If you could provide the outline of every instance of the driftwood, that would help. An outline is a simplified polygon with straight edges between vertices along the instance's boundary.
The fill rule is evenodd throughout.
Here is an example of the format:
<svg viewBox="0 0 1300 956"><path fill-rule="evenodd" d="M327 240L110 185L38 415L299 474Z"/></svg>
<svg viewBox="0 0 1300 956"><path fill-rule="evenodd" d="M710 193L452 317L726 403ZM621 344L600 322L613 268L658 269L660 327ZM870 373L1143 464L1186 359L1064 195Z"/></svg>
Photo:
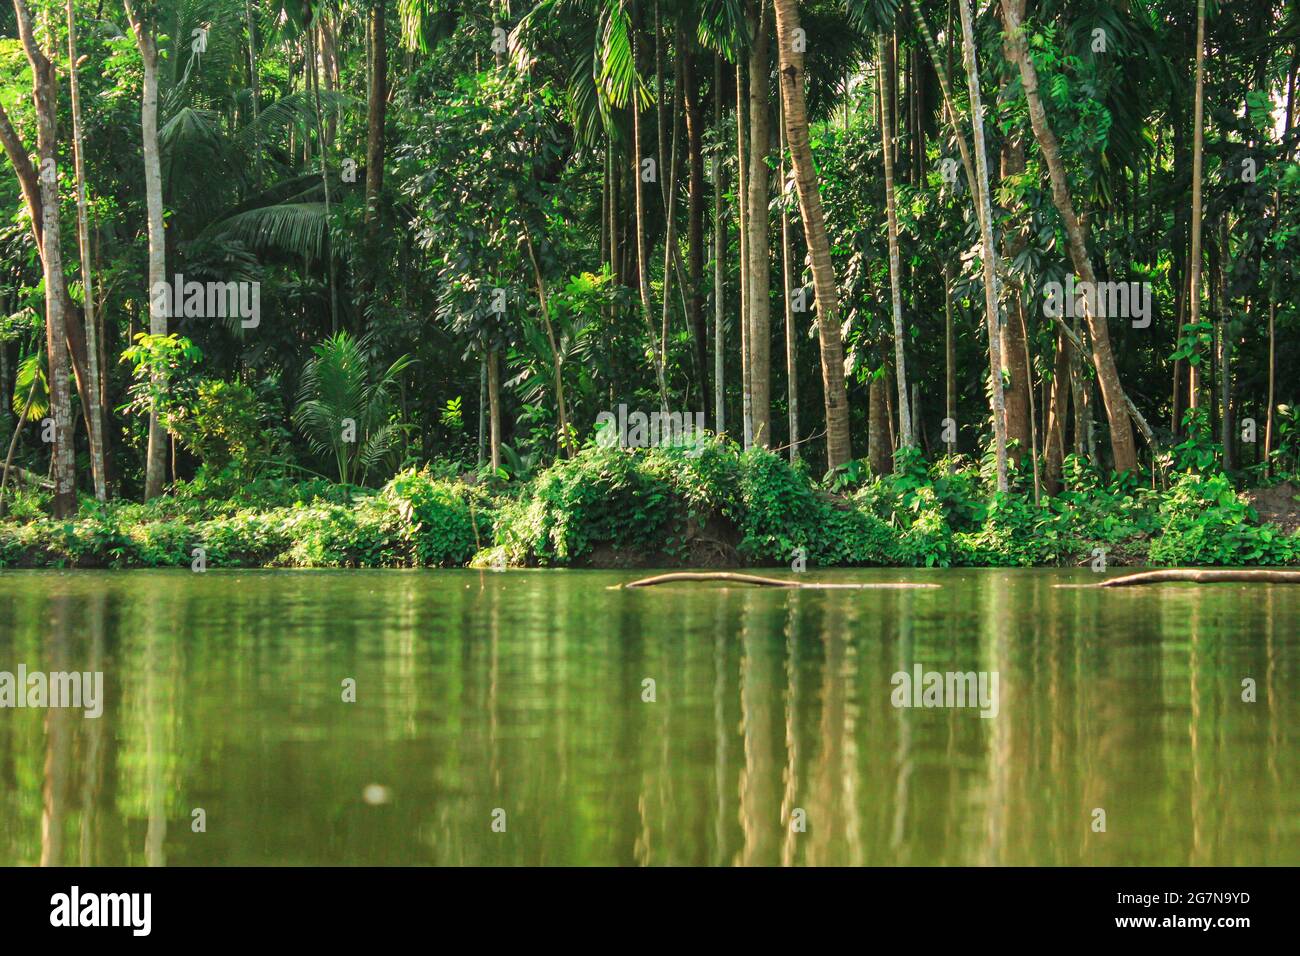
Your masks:
<svg viewBox="0 0 1300 956"><path fill-rule="evenodd" d="M673 572L637 580L623 585L628 588L645 587L683 581L723 581L751 585L784 588L829 589L883 589L938 588L938 584L901 582L867 583L828 583L806 582L788 579L781 579L729 572Z"/></svg>
<svg viewBox="0 0 1300 956"><path fill-rule="evenodd" d="M1097 583L1094 587L1120 587L1153 583L1177 582L1211 583L1215 582L1274 583L1300 584L1300 570L1248 569L1164 569L1136 573L1110 579Z"/></svg>

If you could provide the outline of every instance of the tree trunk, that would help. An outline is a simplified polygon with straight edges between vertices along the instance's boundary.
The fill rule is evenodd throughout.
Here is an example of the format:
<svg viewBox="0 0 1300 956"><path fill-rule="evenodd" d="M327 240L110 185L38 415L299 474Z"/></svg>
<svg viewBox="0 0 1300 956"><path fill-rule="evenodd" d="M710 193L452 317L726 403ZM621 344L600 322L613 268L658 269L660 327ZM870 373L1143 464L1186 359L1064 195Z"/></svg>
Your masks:
<svg viewBox="0 0 1300 956"><path fill-rule="evenodd" d="M40 193L44 238L42 262L45 287L47 351L50 413L54 426L54 443L51 451L52 515L57 519L70 517L77 509L74 441L71 408L69 362L65 327L69 317L65 310L65 293L59 225L59 201L57 159L57 73L54 65L38 44L28 9L22 0L14 0L19 35L33 73L33 99L37 121L37 147L40 160Z"/></svg>
<svg viewBox="0 0 1300 956"><path fill-rule="evenodd" d="M84 313L87 342L88 378L86 391L91 403L88 416L88 435L94 491L97 501L104 502L107 498L107 490L103 438L104 422L100 401L100 374L98 338L95 311L95 301L85 177L75 20L72 0L67 0L66 7L69 53L69 68L77 197L78 235L84 293ZM64 319L70 322L76 319L69 315Z"/></svg>
<svg viewBox="0 0 1300 956"><path fill-rule="evenodd" d="M789 431L788 449L790 462L795 463L799 456L797 343L791 299L792 291L791 263L792 253L788 204L789 196L786 169L786 140L784 124L784 98L783 91L778 90L778 102L780 110L779 139L779 150L780 162L778 168L781 199L781 210L783 305L787 374L787 396Z"/></svg>
<svg viewBox="0 0 1300 956"><path fill-rule="evenodd" d="M950 266L946 261L943 266L945 317L945 414L946 420L944 434L950 436L946 440L946 454L955 456L957 449L956 430L956 403L955 344L952 303Z"/></svg>
<svg viewBox="0 0 1300 956"><path fill-rule="evenodd" d="M560 454L571 458L575 450L573 446L573 437L569 430L562 372L563 365L550 316L546 285L534 247L527 230L525 229L524 240L534 273L541 314L553 361L553 381L557 405L557 419L559 435L557 444Z"/></svg>
<svg viewBox="0 0 1300 956"><path fill-rule="evenodd" d="M1031 389L1030 370L1026 354L1027 345L1024 301L1019 287L1013 285L1008 291L1008 320L1003 323L1001 340L1002 366L1008 373L1009 380L1004 393L1007 442L1017 442L1017 455L1021 458L1032 449ZM1017 130L1004 137L1001 158L1001 175L1003 179L1023 173L1025 169L1024 147ZM1005 259L1012 262L1023 247L1023 240L1014 228L1009 227L1003 230Z"/></svg>
<svg viewBox="0 0 1300 956"><path fill-rule="evenodd" d="M868 464L873 474L878 476L886 474L891 470L892 456L892 443L890 435L887 382L883 376L873 376L868 387Z"/></svg>
<svg viewBox="0 0 1300 956"><path fill-rule="evenodd" d="M720 145L713 158L713 193L714 199L713 222L714 286L714 376L715 432L720 434L725 431L725 394L724 385L725 337L725 267L726 241L723 197L725 168L721 161L722 95L721 89L722 83L721 56L714 54L714 128Z"/></svg>
<svg viewBox="0 0 1300 956"><path fill-rule="evenodd" d="M1085 228L1075 213L1057 140L1049 125L1039 94L1036 70L1027 52L1019 17L1024 0L1004 0L1002 9L1007 36L1007 49L1020 71L1032 125L1051 179L1053 199L1065 227L1071 257L1075 270L1083 281L1095 288L1096 277L1087 253ZM1110 427L1111 448L1116 472L1134 472L1138 468L1128 401L1121 384L1110 341L1106 316L1093 314L1093 309L1086 309L1094 362ZM965 21L970 21L965 0L961 0Z"/></svg>
<svg viewBox="0 0 1300 956"><path fill-rule="evenodd" d="M949 74L944 58L940 56L932 33L922 13L918 0L909 0L915 21L929 53L939 81L945 111L957 142L968 185L974 201L974 207L977 220L983 214L976 196L976 180L974 167L965 135L958 122L956 109L953 102Z"/></svg>
<svg viewBox="0 0 1300 956"><path fill-rule="evenodd" d="M901 288L900 259L894 189L894 156L895 148L892 111L895 65L892 54L887 55L887 49L882 37L878 35L876 41L879 76L878 88L882 101L882 130L890 284L898 406L900 447L909 448L913 445L905 359Z"/></svg>
<svg viewBox="0 0 1300 956"><path fill-rule="evenodd" d="M640 105L637 98L636 83L630 95L633 124L633 165L638 283L642 315L648 336L647 345L651 352L660 397L661 409L665 413L670 409L664 369L663 358L658 352L652 316L647 263L645 208L642 174L642 143L640 131ZM637 41L638 34L635 21L630 28L633 65L638 66L639 45ZM656 169L656 178L662 171Z"/></svg>
<svg viewBox="0 0 1300 956"><path fill-rule="evenodd" d="M703 146L703 111L700 99L691 39L679 29L679 39L683 68L687 145L688 202L687 207L687 319L692 338L692 354L695 376L699 389L698 408L702 414L707 414L710 394L707 360L707 331L704 310L703 278L704 256L704 220L705 212Z"/></svg>
<svg viewBox="0 0 1300 956"><path fill-rule="evenodd" d="M1232 363L1232 327L1229 319L1230 307L1227 292L1227 277L1231 270L1231 260L1230 231L1227 214L1221 219L1219 252L1216 285L1217 320L1216 327L1219 385L1220 427L1220 440L1223 447L1223 470L1231 473L1237 465L1234 443L1236 430L1234 424L1231 401L1232 397L1231 377Z"/></svg>
<svg viewBox="0 0 1300 956"><path fill-rule="evenodd" d="M666 184L663 192L665 227L663 270L663 288L661 322L660 353L667 362L671 309L671 281L673 273L674 256L677 252L676 211L678 156L682 86L679 62L672 101L671 118L671 147L666 175L663 168L659 169L660 180Z"/></svg>
<svg viewBox="0 0 1300 956"><path fill-rule="evenodd" d="M141 113L148 237L148 268L151 335L167 335L169 296L154 295L155 291L167 287L166 264L166 236L163 212L162 183L158 129L158 50L154 25L141 19L132 0L123 0L143 62L143 80ZM144 497L146 502L162 493L166 475L166 437L159 419L159 411L156 405L150 409ZM155 377L155 387L164 386L160 377Z"/></svg>
<svg viewBox="0 0 1300 956"><path fill-rule="evenodd" d="M495 347L488 350L487 371L489 411L490 415L490 454L491 468L494 474L501 466L500 452L501 444L501 407L499 353Z"/></svg>
<svg viewBox="0 0 1300 956"><path fill-rule="evenodd" d="M796 31L801 31L797 0L775 0L780 75L785 107L784 119L813 277L824 390L828 468L834 469L848 462L852 457L837 286L809 140L809 126L804 90L804 43L795 44Z"/></svg>
<svg viewBox="0 0 1300 956"><path fill-rule="evenodd" d="M738 324L740 333L742 384L742 447L748 450L753 440L751 369L748 321L751 292L748 271L748 173L747 164L750 151L746 70L739 61L736 66L737 88L737 106L736 111L738 183L737 196L739 231L739 265L740 307Z"/></svg>
<svg viewBox="0 0 1300 956"><path fill-rule="evenodd" d="M964 60L967 74L976 169L975 187L978 198L985 291L986 314L990 359L991 401L996 460L997 488L1001 493L1008 490L1006 450L1005 408L1001 371L1001 322L995 258L996 253L991 228L992 219L987 158L983 129L983 110L980 97L979 76L975 53L975 43L970 10L967 0L957 0L962 27Z"/></svg>
<svg viewBox="0 0 1300 956"><path fill-rule="evenodd" d="M325 232L325 250L329 288L331 327L332 334L338 333L339 327L337 277L330 225L332 201L327 162L327 144L323 123L317 49L317 24L313 21L307 31L307 38L309 67L308 72L313 100L317 140L319 149L319 168L324 198Z"/></svg>
<svg viewBox="0 0 1300 956"><path fill-rule="evenodd" d="M376 0L370 11L370 78L367 109L366 198L364 221L368 246L375 250L381 217L380 208L384 169L386 109L388 91L385 8L382 0Z"/></svg>
<svg viewBox="0 0 1300 956"><path fill-rule="evenodd" d="M1187 268L1189 259L1187 244L1188 232L1187 221L1188 207L1181 206L1174 211L1170 271L1170 282L1175 291L1176 332L1174 339L1175 343L1182 339L1187 317ZM1171 395L1170 431L1174 437L1180 436L1187 391L1184 387L1186 360L1179 358L1174 360ZM1181 182L1188 158L1181 115L1173 118L1172 171L1174 182Z"/></svg>
<svg viewBox="0 0 1300 956"><path fill-rule="evenodd" d="M1205 0L1197 0L1197 43L1195 81L1192 160L1193 164L1192 181L1191 246L1189 266L1190 279L1189 294L1189 323L1196 327L1200 320L1200 312L1202 261L1202 194L1203 160L1204 92ZM1198 357L1194 356L1189 362L1188 389L1188 409L1200 408L1201 375Z"/></svg>
<svg viewBox="0 0 1300 956"><path fill-rule="evenodd" d="M772 445L771 424L770 234L768 208L769 204L771 133L769 91L770 62L768 36L770 28L767 0L749 0L749 22L754 35L749 54L749 98L750 154L748 182L748 327L751 385L751 411L754 442L764 447Z"/></svg>
<svg viewBox="0 0 1300 956"><path fill-rule="evenodd" d="M1063 333L1057 331L1055 363L1048 404L1045 442L1046 446L1045 488L1048 496L1054 496L1060 492L1065 452L1065 421L1070 395L1070 381L1071 369L1070 346Z"/></svg>
<svg viewBox="0 0 1300 956"><path fill-rule="evenodd" d="M253 176L255 184L261 186L261 139L259 125L259 101L260 87L257 65L256 32L253 0L245 0L245 18L248 37L248 60L254 153L253 164Z"/></svg>

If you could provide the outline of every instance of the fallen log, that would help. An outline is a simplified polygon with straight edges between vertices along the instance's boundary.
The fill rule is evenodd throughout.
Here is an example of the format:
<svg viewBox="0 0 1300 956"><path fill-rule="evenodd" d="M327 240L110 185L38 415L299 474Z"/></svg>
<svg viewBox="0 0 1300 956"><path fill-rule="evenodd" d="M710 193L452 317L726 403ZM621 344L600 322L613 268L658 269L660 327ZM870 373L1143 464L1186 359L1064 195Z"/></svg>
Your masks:
<svg viewBox="0 0 1300 956"><path fill-rule="evenodd" d="M54 490L54 482L48 479L21 467L14 465L11 469L14 476L30 487L38 487L48 491Z"/></svg>
<svg viewBox="0 0 1300 956"><path fill-rule="evenodd" d="M826 589L883 589L938 588L939 584L902 582L855 583L804 582L796 580L774 578L730 572L672 572L637 580L622 586L627 588L646 587L682 581L724 581L750 585L783 588Z"/></svg>
<svg viewBox="0 0 1300 956"><path fill-rule="evenodd" d="M1211 583L1216 582L1261 583L1279 583L1300 584L1300 570L1252 569L1164 569L1136 573L1101 581L1093 587L1120 587L1153 583L1176 582Z"/></svg>

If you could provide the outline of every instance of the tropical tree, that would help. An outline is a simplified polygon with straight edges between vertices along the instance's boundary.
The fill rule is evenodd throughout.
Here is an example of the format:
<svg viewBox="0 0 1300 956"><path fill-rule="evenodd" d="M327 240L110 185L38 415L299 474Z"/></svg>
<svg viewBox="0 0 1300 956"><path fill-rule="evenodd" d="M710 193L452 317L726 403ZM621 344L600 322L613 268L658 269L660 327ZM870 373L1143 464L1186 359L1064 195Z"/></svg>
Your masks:
<svg viewBox="0 0 1300 956"><path fill-rule="evenodd" d="M401 374L411 363L409 356L401 356L381 372L373 369L366 350L367 343L342 330L315 347L301 377L294 420L316 454L333 459L339 481L344 484L363 484L369 475L395 447L404 426L393 418L392 398Z"/></svg>
<svg viewBox="0 0 1300 956"><path fill-rule="evenodd" d="M804 67L806 43L803 36L797 0L774 0L778 43L779 70L784 107L784 119L813 279L821 359L826 427L827 467L833 469L845 464L851 459L849 414L839 316L839 297L810 143L809 119L804 87L805 75Z"/></svg>

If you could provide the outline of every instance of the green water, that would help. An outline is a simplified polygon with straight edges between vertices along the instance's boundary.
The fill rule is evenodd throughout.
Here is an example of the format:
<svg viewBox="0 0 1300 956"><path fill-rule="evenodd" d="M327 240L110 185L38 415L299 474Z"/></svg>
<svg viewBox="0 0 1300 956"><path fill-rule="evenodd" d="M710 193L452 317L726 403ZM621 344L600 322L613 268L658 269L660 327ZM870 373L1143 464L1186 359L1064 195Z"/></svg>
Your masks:
<svg viewBox="0 0 1300 956"><path fill-rule="evenodd" d="M1300 587L1179 584L1099 591L1055 587L1097 580L1089 571L812 571L804 579L939 583L929 590L799 591L678 585L642 590L610 589L630 576L619 572L0 572L0 671L103 671L104 715L92 720L73 710L0 709L0 864L1294 864L1300 861ZM983 719L978 708L895 708L891 675L920 663L925 671L998 672L998 715ZM1255 681L1256 702L1243 702L1243 678ZM355 680L356 702L342 700L347 679Z"/></svg>

